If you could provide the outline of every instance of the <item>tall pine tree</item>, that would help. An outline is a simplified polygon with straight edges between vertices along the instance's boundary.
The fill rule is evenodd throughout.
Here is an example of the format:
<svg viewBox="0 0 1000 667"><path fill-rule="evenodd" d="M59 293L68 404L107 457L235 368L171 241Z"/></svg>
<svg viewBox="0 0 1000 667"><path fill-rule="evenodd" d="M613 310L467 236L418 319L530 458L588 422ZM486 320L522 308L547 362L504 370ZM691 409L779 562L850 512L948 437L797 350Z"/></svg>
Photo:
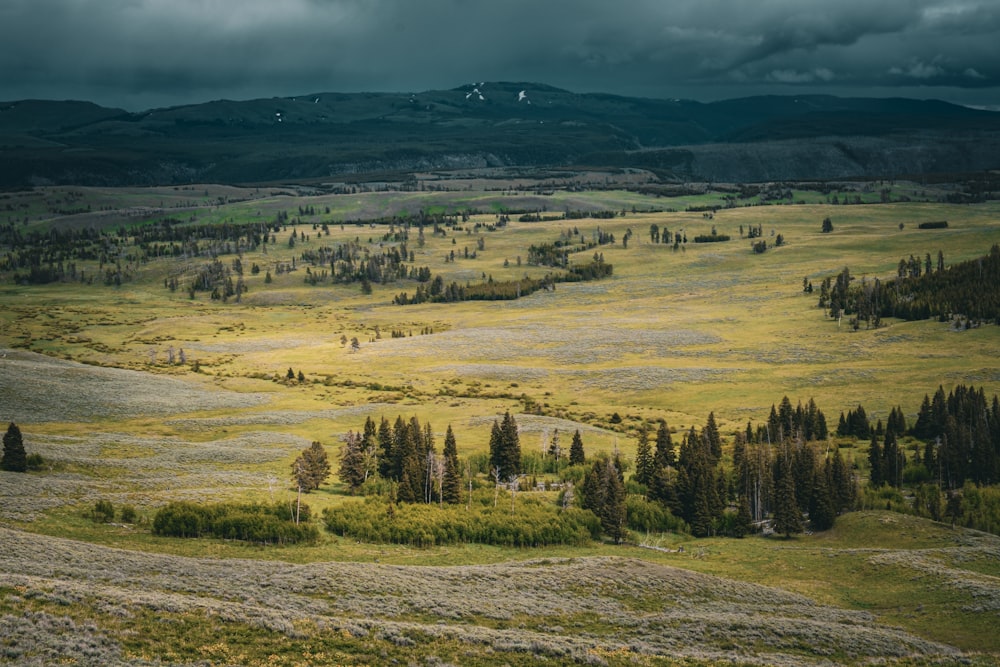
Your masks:
<svg viewBox="0 0 1000 667"><path fill-rule="evenodd" d="M773 528L776 533L783 534L787 537L794 533L799 533L803 531L802 518L795 495L795 485L790 451L779 452L777 466L777 478L775 482L775 492L773 516Z"/></svg>
<svg viewBox="0 0 1000 667"><path fill-rule="evenodd" d="M570 450L569 461L571 465L582 465L586 462L584 448L581 436L579 430L575 430L573 437Z"/></svg>
<svg viewBox="0 0 1000 667"><path fill-rule="evenodd" d="M654 456L649 439L648 429L645 424L640 429L638 435L637 450L635 463L636 467L635 476L636 481L643 485L648 486L652 480L656 470L656 465Z"/></svg>
<svg viewBox="0 0 1000 667"><path fill-rule="evenodd" d="M445 436L443 455L444 459L444 470L441 493L443 502L456 504L461 502L461 494L462 480L457 451L456 440L450 423Z"/></svg>
<svg viewBox="0 0 1000 667"><path fill-rule="evenodd" d="M4 470L15 472L25 472L27 469L27 457L20 428L12 421L3 437L3 455L0 461L0 467Z"/></svg>

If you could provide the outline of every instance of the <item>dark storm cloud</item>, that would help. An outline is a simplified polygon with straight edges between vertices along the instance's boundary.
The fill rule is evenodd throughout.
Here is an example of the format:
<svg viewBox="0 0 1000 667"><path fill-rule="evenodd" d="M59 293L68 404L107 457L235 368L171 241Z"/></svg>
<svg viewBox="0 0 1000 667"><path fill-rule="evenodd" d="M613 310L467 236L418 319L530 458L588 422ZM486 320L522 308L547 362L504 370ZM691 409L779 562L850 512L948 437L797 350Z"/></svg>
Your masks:
<svg viewBox="0 0 1000 667"><path fill-rule="evenodd" d="M414 91L491 80L537 81L580 91L704 99L772 92L826 92L862 95L902 94L1000 104L1000 4L994 0L757 0L619 0L277 0L5 0L0 6L0 97L82 98L134 108L214 99L362 90Z"/></svg>

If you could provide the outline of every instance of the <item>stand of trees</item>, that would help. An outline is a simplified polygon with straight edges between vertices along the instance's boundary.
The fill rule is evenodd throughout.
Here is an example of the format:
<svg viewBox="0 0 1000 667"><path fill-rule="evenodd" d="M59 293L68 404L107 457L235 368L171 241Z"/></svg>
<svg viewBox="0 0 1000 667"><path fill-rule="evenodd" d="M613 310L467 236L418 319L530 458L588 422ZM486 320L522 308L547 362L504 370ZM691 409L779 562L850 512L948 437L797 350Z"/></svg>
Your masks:
<svg viewBox="0 0 1000 667"><path fill-rule="evenodd" d="M640 431L635 480L647 487L647 496L684 521L694 536L724 535L743 536L770 516L774 531L788 535L804 530L803 514L808 514L811 526L818 531L832 527L836 515L854 508L856 480L838 450L824 455L818 442L827 439L825 417L812 400L793 409L786 396L777 407L773 406L768 421L754 429L751 424L735 435L732 469L727 470L721 465L722 451L720 434L712 412L701 432L693 426L684 436L675 456L668 426L662 421L657 432L655 453L644 455L644 434Z"/></svg>
<svg viewBox="0 0 1000 667"><path fill-rule="evenodd" d="M945 268L943 253L938 252L936 263L928 252L922 261L912 255L907 259L900 259L896 277L885 281L863 279L857 283L847 267L834 278L825 278L820 289L819 308L829 308L830 316L838 318L842 315L853 316L852 323L856 329L862 321L870 328L879 327L883 317L894 317L906 320L918 320L936 317L942 321L962 317L969 324L979 322L1000 324L1000 290L995 289L1000 282L1000 245L994 245L987 255Z"/></svg>
<svg viewBox="0 0 1000 667"><path fill-rule="evenodd" d="M554 290L557 283L589 281L610 277L613 273L613 265L604 263L602 258L581 266L570 265L564 274L548 274L540 279L526 277L518 280L502 281L494 281L491 276L484 283L460 285L454 281L446 285L440 276L435 276L427 285L421 284L412 296L405 292L394 296L393 303L397 305L409 305L429 302L442 303L477 300L487 301L504 300L513 300L526 296L543 289Z"/></svg>

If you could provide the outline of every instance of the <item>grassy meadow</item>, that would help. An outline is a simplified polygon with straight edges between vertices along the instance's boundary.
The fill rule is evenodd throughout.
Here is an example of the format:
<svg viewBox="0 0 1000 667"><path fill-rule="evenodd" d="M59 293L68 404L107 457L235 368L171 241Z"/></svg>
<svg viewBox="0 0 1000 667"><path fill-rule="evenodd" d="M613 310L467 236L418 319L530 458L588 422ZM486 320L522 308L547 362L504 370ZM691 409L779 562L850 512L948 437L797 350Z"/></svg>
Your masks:
<svg viewBox="0 0 1000 667"><path fill-rule="evenodd" d="M215 540L183 540L151 536L148 523L156 509L171 500L292 500L290 462L314 440L335 454L346 431L361 429L366 418L416 418L433 426L438 448L451 424L461 457L487 452L492 422L509 409L519 422L522 451L541 451L557 433L564 447L579 428L588 454L616 449L631 458L639 424L663 417L675 432L702 426L713 411L726 441L749 421L760 424L785 394L795 403L814 398L833 430L839 413L863 404L872 420L899 404L911 422L925 393L964 382L1000 394L1000 328L990 325L959 331L952 323L887 321L880 329L854 331L817 308L819 284L847 266L858 279L892 278L900 259L943 252L946 265L982 256L1000 239L1000 204L944 205L915 184L893 184L909 201L880 202L879 188L858 191L862 205L831 205L821 192L795 192L795 204L722 208L711 217L686 208L724 203L718 192L667 199L627 192L429 191L305 195L291 188L44 189L7 195L9 216L25 229L134 224L169 216L200 222L270 221L282 210L294 220L265 249L241 254L248 290L237 303L165 288L165 279L189 280L209 258L153 259L120 287L69 283L33 287L0 282L0 420L18 422L29 453L41 453L46 466L29 474L0 473L0 614L12 634L0 638L0 660L44 665L59 658L90 664L381 664L393 659L421 664L533 664L539 661L614 664L991 663L1000 653L995 627L1000 611L1000 538L881 511L842 515L833 531L794 538L696 539L681 535L633 535L634 545L511 549L473 545L426 549L357 543L324 533L316 545L266 548ZM393 306L393 296L417 289L414 280L374 286L369 296L357 285L307 284L303 252L354 240L378 252L389 226L351 222L373 216L478 210L443 235L409 230L413 264L459 284L543 276L549 269L526 265L529 246L610 231L617 241L570 257L582 265L597 251L615 268L613 278L566 284L511 301ZM517 221L490 232L500 212L625 211L613 219ZM138 509L137 523L96 524L85 515L101 498ZM350 499L333 479L306 499L316 514ZM755 255L739 231L759 226L770 243L781 233L786 245ZM680 249L650 242L653 225L688 235ZM843 441L844 454L863 463L865 446ZM714 227L731 241L696 245ZM948 229L920 230L918 223L947 219ZM825 216L833 220L833 233L820 233Z"/></svg>

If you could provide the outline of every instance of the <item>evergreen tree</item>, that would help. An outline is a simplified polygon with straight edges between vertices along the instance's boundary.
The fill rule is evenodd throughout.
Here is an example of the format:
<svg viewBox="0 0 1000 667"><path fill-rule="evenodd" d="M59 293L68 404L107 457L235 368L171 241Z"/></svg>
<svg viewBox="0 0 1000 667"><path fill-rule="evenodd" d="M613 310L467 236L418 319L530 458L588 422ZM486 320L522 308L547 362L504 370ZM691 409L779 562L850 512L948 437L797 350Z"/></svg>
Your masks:
<svg viewBox="0 0 1000 667"><path fill-rule="evenodd" d="M710 412L704 429L701 436L707 441L709 448L709 452L713 458L713 463L717 463L721 458L722 454L721 439L717 425L714 416L714 412Z"/></svg>
<svg viewBox="0 0 1000 667"><path fill-rule="evenodd" d="M878 435L873 433L871 439L868 457L870 468L870 485L876 488L881 487L884 481L883 470L883 459L881 447L878 441Z"/></svg>
<svg viewBox="0 0 1000 667"><path fill-rule="evenodd" d="M507 410L501 422L494 421L490 441L490 469L499 471L499 480L503 482L514 478L521 474L521 451L516 421Z"/></svg>
<svg viewBox="0 0 1000 667"><path fill-rule="evenodd" d="M521 450L518 429L516 422L508 410L505 414L501 427L504 445L503 469L509 479L521 474Z"/></svg>
<svg viewBox="0 0 1000 667"><path fill-rule="evenodd" d="M617 545L624 541L626 533L626 494L624 486L621 480L621 472L615 466L613 461L609 460L606 465L604 480L606 490L604 495L605 503L600 515L602 527Z"/></svg>
<svg viewBox="0 0 1000 667"><path fill-rule="evenodd" d="M352 492L358 490L366 481L368 474L366 467L366 461L361 436L349 431L344 439L340 454L340 464L338 472L338 478L347 485Z"/></svg>
<svg viewBox="0 0 1000 667"><path fill-rule="evenodd" d="M678 470L676 488L681 510L681 516L689 523L693 535L700 537L711 535L714 529L716 519L720 517L723 509L722 500L719 496L719 487L716 475L716 464L710 450L710 441L697 433L693 425L681 445L678 461Z"/></svg>
<svg viewBox="0 0 1000 667"><path fill-rule="evenodd" d="M643 425L639 432L638 437L636 460L636 471L634 477L639 483L648 486L652 480L656 469L654 456L649 440L647 427Z"/></svg>
<svg viewBox="0 0 1000 667"><path fill-rule="evenodd" d="M828 459L823 470L814 476L814 485L809 510L810 525L814 531L824 531L833 527L836 516L833 495L831 491L832 465Z"/></svg>
<svg viewBox="0 0 1000 667"><path fill-rule="evenodd" d="M898 446L895 432L890 428L886 433L884 443L882 450L881 465L882 482L898 488L902 486L902 476L905 465L905 456Z"/></svg>
<svg viewBox="0 0 1000 667"><path fill-rule="evenodd" d="M839 448L834 451L832 463L832 488L835 492L835 509L838 514L854 509L856 496L856 486L853 474L841 455Z"/></svg>
<svg viewBox="0 0 1000 667"><path fill-rule="evenodd" d="M796 499L801 512L807 512L811 504L812 493L815 482L817 463L814 449L808 444L803 443L799 440L795 444L792 455L793 461L793 475L795 482Z"/></svg>
<svg viewBox="0 0 1000 667"><path fill-rule="evenodd" d="M456 504L461 502L462 477L458 458L456 441L450 423L445 436L443 455L444 459L444 470L441 493L443 502Z"/></svg>
<svg viewBox="0 0 1000 667"><path fill-rule="evenodd" d="M752 520L749 501L746 495L741 494L739 497L736 519L733 525L733 537L741 538L750 533L752 526Z"/></svg>
<svg viewBox="0 0 1000 667"><path fill-rule="evenodd" d="M309 448L303 450L292 465L293 477L301 490L307 492L319 488L331 474L331 469L326 451L320 442L314 441Z"/></svg>
<svg viewBox="0 0 1000 667"><path fill-rule="evenodd" d="M3 455L0 461L0 468L7 471L16 472L25 472L27 469L27 457L20 428L12 421L3 437Z"/></svg>
<svg viewBox="0 0 1000 667"><path fill-rule="evenodd" d="M674 449L669 428L666 421L661 419L657 431L655 445L655 461L657 468L661 468L675 465L675 456Z"/></svg>
<svg viewBox="0 0 1000 667"><path fill-rule="evenodd" d="M776 533L783 534L787 537L794 533L799 533L803 531L802 518L795 495L795 487L790 452L781 452L778 457L778 473L775 482L775 503L773 515L773 528Z"/></svg>
<svg viewBox="0 0 1000 667"><path fill-rule="evenodd" d="M569 457L569 461L571 465L580 465L585 463L585 454L581 436L579 430L575 430L572 440Z"/></svg>
<svg viewBox="0 0 1000 667"><path fill-rule="evenodd" d="M392 428L387 418L383 417L380 421L377 432L378 454L378 467L380 476L384 479L398 479L395 474L394 466L393 439Z"/></svg>
<svg viewBox="0 0 1000 667"><path fill-rule="evenodd" d="M584 479L581 489L581 505L583 509L589 509L599 516L604 504L606 488L603 482L604 462L596 459Z"/></svg>
<svg viewBox="0 0 1000 667"><path fill-rule="evenodd" d="M647 493L648 499L660 503L676 516L682 516L682 509L677 491L677 471L671 467L659 467L655 473Z"/></svg>
<svg viewBox="0 0 1000 667"><path fill-rule="evenodd" d="M581 503L583 508L591 510L600 519L603 530L619 544L624 538L626 521L625 489L621 479L621 473L613 459L596 460L585 478L581 491Z"/></svg>

